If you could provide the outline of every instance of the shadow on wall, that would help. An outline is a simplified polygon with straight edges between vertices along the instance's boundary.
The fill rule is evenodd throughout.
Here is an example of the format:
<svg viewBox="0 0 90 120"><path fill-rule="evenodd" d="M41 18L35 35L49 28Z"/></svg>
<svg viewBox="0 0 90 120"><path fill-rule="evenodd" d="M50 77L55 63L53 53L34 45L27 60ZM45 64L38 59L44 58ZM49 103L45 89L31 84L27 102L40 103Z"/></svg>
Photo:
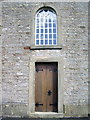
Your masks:
<svg viewBox="0 0 90 120"><path fill-rule="evenodd" d="M0 120L90 120L90 117L85 117L83 118L3 118Z"/></svg>

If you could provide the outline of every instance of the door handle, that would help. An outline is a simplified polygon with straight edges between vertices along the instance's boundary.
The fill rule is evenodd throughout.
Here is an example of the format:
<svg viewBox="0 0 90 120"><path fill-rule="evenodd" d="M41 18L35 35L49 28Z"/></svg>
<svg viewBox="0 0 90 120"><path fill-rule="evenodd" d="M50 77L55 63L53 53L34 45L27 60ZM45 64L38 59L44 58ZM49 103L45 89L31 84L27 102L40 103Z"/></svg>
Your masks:
<svg viewBox="0 0 90 120"><path fill-rule="evenodd" d="M42 106L44 105L37 102L35 105L37 107Z"/></svg>
<svg viewBox="0 0 90 120"><path fill-rule="evenodd" d="M49 96L53 93L52 92L50 89L48 92L48 96Z"/></svg>

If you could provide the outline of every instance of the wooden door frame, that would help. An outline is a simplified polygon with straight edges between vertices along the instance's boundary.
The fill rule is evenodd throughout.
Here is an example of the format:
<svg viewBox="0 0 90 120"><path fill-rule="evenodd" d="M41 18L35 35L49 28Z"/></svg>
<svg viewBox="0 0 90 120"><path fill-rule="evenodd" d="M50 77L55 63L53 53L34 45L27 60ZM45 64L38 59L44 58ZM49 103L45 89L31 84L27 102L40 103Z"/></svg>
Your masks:
<svg viewBox="0 0 90 120"><path fill-rule="evenodd" d="M28 114L30 117L34 117L39 118L37 117L46 118L53 117L57 118L59 117L63 117L63 92L64 72L63 63L63 59L60 55L60 57L53 56L55 57L46 57L48 56L44 57L38 57L40 56L36 57L37 56L33 57L30 59L30 65L29 80L29 103ZM35 63L37 62L57 62L58 64L58 112L56 113L54 112L50 113L46 112L35 112Z"/></svg>

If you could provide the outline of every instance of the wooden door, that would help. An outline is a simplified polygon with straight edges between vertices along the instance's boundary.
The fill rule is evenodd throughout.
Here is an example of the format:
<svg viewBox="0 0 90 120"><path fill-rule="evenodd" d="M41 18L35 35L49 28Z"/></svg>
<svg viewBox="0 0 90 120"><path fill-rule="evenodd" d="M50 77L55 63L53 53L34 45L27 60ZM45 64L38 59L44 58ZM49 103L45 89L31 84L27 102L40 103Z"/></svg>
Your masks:
<svg viewBox="0 0 90 120"><path fill-rule="evenodd" d="M36 71L35 74L35 111L42 112L57 112L58 108L58 67L57 63L41 63L37 62L35 66Z"/></svg>

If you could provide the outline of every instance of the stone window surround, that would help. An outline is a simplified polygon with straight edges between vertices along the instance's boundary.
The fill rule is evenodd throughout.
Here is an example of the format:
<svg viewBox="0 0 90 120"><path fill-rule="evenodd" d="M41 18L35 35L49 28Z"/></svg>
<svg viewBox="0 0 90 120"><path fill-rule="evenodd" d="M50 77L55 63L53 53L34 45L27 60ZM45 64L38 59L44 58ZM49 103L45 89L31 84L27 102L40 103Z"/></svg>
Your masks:
<svg viewBox="0 0 90 120"><path fill-rule="evenodd" d="M36 118L52 118L50 117L58 118L63 117L63 83L64 79L63 64L63 60L62 56L57 56L59 57L55 56L54 57L46 56L42 56L44 57L38 56L39 57L34 56L36 57L32 57L30 61L30 66L29 81L29 109L28 107L29 113L28 112L29 116L29 117ZM35 62L58 62L58 110L57 114L56 112L35 112Z"/></svg>
<svg viewBox="0 0 90 120"><path fill-rule="evenodd" d="M43 49L42 48L48 49L46 48L55 48L53 49L58 48L62 48L62 29L61 31L62 27L61 20L60 12L57 7L56 9L56 6L55 6L50 3L43 3L42 1L41 5L35 7L35 9L33 9L32 14L31 23L30 23L32 27L31 28L31 33L33 33L31 36L31 40L30 45L31 49L39 49L37 48L41 49L39 48ZM43 45L35 46L35 18L36 14L39 9L45 8L46 7L47 7L51 9L54 9L55 13L56 11L57 19L57 45L46 45L48 46L44 45L46 46Z"/></svg>

